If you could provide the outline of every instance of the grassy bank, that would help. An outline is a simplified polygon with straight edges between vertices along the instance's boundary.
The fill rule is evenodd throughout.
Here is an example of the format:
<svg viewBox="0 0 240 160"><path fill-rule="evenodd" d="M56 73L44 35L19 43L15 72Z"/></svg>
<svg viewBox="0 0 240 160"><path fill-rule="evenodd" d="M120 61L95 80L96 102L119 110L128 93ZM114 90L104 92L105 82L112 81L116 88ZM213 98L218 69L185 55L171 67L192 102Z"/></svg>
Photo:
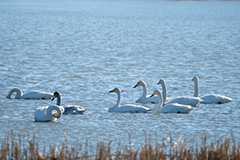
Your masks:
<svg viewBox="0 0 240 160"><path fill-rule="evenodd" d="M240 160L240 141L238 144L232 143L230 138L213 142L207 144L207 138L203 136L201 144L193 143L187 146L183 141L179 141L178 144L166 145L164 141L153 145L147 142L146 144L137 150L134 150L127 146L120 147L114 150L111 147L111 142L108 143L98 142L95 147L91 147L86 144L77 144L73 146L68 146L67 141L65 142L59 147L49 144L49 146L45 146L40 152L38 141L37 143L33 135L32 137L28 136L16 135L12 131L1 141L0 156L0 160L9 159L14 159L18 160L25 159L67 159L95 159L100 160L121 159L138 160L165 159L199 159L203 160L208 159L215 159L213 160L222 159Z"/></svg>

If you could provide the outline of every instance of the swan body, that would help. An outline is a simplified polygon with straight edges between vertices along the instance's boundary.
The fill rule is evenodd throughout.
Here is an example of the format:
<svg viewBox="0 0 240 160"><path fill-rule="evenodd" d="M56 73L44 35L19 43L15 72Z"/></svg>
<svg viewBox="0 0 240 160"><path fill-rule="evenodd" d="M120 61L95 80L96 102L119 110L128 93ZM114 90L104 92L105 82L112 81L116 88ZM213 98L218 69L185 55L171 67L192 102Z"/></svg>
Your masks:
<svg viewBox="0 0 240 160"><path fill-rule="evenodd" d="M45 106L37 109L34 114L34 118L36 122L46 122L55 121L57 119L61 118L62 115L64 111L64 108L60 106L54 105L50 106Z"/></svg>
<svg viewBox="0 0 240 160"><path fill-rule="evenodd" d="M69 114L76 115L82 114L87 110L84 108L79 106L71 105L63 105L63 106L65 110L63 114L65 115Z"/></svg>
<svg viewBox="0 0 240 160"><path fill-rule="evenodd" d="M214 94L208 94L201 97L201 99L204 100L200 103L207 104L221 104L228 103L232 101L233 101L230 97L222 96L224 95ZM199 97L199 78L196 76L194 76L192 80L193 82L194 80L194 95L195 97Z"/></svg>
<svg viewBox="0 0 240 160"><path fill-rule="evenodd" d="M192 109L193 108L189 105L185 105L176 103L167 104L163 106L163 97L160 91L159 90L155 90L151 96L157 95L159 99L159 103L152 109L153 113L189 113Z"/></svg>
<svg viewBox="0 0 240 160"><path fill-rule="evenodd" d="M203 99L203 102L200 103L207 104L221 104L228 103L232 101L234 101L230 98L222 95L214 94L207 94L209 95L205 95L200 98Z"/></svg>
<svg viewBox="0 0 240 160"><path fill-rule="evenodd" d="M62 105L62 106L64 109L64 110L63 114L65 115L70 114L74 115L83 114L86 110L86 109L80 106L72 105ZM55 91L51 100L53 101L55 97L56 99L57 97L57 101L56 105L61 106L61 97L60 93L57 91L56 92Z"/></svg>
<svg viewBox="0 0 240 160"><path fill-rule="evenodd" d="M114 88L113 90L109 91L109 93L113 92L117 93L118 97L117 104L114 106L110 108L109 108L108 112L112 112L127 113L145 113L149 111L150 111L150 109L146 107L140 105L128 104L124 105L120 105L121 101L121 90L118 88Z"/></svg>
<svg viewBox="0 0 240 160"><path fill-rule="evenodd" d="M175 103L194 106L200 105L198 104L203 100L199 97L188 97L184 96L173 98L168 98L167 100L167 90L166 83L164 79L160 79L158 83L156 84L161 84L163 89L163 100L164 104L163 102L164 106L166 104Z"/></svg>
<svg viewBox="0 0 240 160"><path fill-rule="evenodd" d="M178 97L171 99L164 104L178 103L181 104L194 106L198 106L199 104L202 100L200 97Z"/></svg>
<svg viewBox="0 0 240 160"><path fill-rule="evenodd" d="M18 94L14 97L17 99L52 99L50 98L54 95L52 93L40 91L30 92L23 94L22 90L19 89L19 88L16 88L12 89L9 93L6 98L11 98L12 94L15 92Z"/></svg>
<svg viewBox="0 0 240 160"><path fill-rule="evenodd" d="M147 95L147 84L142 80L141 80L133 87L135 88L139 86L142 86L143 88L143 93L141 97L137 100L136 99L136 103L158 103L159 101L158 97L156 96L149 97L151 96L149 95Z"/></svg>

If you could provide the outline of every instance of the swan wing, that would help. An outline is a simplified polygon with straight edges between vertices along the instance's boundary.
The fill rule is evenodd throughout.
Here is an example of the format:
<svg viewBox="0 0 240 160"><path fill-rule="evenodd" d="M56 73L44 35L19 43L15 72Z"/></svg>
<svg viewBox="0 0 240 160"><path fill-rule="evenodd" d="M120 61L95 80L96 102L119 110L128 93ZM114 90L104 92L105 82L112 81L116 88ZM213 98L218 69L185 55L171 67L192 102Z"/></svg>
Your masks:
<svg viewBox="0 0 240 160"><path fill-rule="evenodd" d="M46 109L47 105L46 107L42 107L37 109L34 114L34 117L35 121L40 122L43 120L45 116L45 112L47 108Z"/></svg>
<svg viewBox="0 0 240 160"><path fill-rule="evenodd" d="M34 116L34 118L36 122L42 122L53 121L54 119L55 118L51 115L48 115L47 112L47 110L49 106L44 106L39 108L35 111Z"/></svg>

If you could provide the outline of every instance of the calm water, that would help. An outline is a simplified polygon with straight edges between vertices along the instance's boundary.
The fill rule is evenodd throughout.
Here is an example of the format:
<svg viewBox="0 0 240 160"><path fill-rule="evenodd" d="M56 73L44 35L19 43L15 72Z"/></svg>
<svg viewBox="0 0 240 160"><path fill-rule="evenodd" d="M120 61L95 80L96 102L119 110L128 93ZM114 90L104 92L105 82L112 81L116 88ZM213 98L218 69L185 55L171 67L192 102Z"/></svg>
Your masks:
<svg viewBox="0 0 240 160"><path fill-rule="evenodd" d="M207 135L210 140L217 140L224 137L231 137L232 130L236 140L240 140L240 54L240 2L212 1L208 2L176 1L104 1L99 1L43 2L33 3L29 1L16 2L0 1L0 90L0 134L1 140L5 137L5 133L12 130L16 133L35 135L40 144L60 144L65 141L64 132L67 133L68 142L72 144L78 142L83 143L87 141L95 146L98 140L106 142L113 141L113 145L132 143L136 148L145 143L146 134L160 140L171 135L175 142L178 138L200 140L203 135ZM140 79L144 80L148 86L148 94L152 93L154 89L162 89L156 84L160 78L164 78L167 83L169 97L193 95L193 84L191 80L195 74L200 77L200 95L215 93L231 97L235 102L222 105L201 105L193 110L188 114L114 114L108 113L108 108L115 105L117 98L116 94L109 94L108 91L119 86L122 90L122 103L133 103L142 95L142 88L132 88ZM84 115L74 116L68 115L64 116L56 122L44 123L34 123L34 112L39 107L49 105L56 102L27 100L5 99L6 95L14 87L21 88L24 93L35 90L53 92L57 90L62 93L62 104L78 104L88 109Z"/></svg>

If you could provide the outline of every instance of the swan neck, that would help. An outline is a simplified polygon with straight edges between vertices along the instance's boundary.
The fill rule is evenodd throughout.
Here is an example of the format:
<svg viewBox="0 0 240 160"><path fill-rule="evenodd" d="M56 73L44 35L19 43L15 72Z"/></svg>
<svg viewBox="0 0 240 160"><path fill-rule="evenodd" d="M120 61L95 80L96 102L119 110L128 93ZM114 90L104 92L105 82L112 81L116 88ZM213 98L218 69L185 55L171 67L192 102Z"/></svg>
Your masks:
<svg viewBox="0 0 240 160"><path fill-rule="evenodd" d="M199 97L199 80L198 79L194 79L194 97Z"/></svg>
<svg viewBox="0 0 240 160"><path fill-rule="evenodd" d="M155 110L163 106L163 97L161 93L162 92L157 92L156 94L159 98L159 103L152 109Z"/></svg>
<svg viewBox="0 0 240 160"><path fill-rule="evenodd" d="M147 94L147 88L146 84L143 83L142 85L143 89L143 93L140 99L142 98L146 98Z"/></svg>
<svg viewBox="0 0 240 160"><path fill-rule="evenodd" d="M121 102L121 95L120 91L115 92L117 93L118 97L116 106L119 107Z"/></svg>
<svg viewBox="0 0 240 160"><path fill-rule="evenodd" d="M7 96L7 98L11 98L12 95L15 91L17 94L15 98L18 99L23 95L22 91L20 89L16 88L15 88L11 90Z"/></svg>
<svg viewBox="0 0 240 160"><path fill-rule="evenodd" d="M61 97L59 93L57 96L57 101L56 105L60 106L61 104Z"/></svg>
<svg viewBox="0 0 240 160"><path fill-rule="evenodd" d="M167 93L167 87L165 82L164 81L160 84L162 84L163 94L162 93L163 101L164 103L166 101Z"/></svg>
<svg viewBox="0 0 240 160"><path fill-rule="evenodd" d="M163 105L163 97L161 93L159 93L159 107L162 107Z"/></svg>

